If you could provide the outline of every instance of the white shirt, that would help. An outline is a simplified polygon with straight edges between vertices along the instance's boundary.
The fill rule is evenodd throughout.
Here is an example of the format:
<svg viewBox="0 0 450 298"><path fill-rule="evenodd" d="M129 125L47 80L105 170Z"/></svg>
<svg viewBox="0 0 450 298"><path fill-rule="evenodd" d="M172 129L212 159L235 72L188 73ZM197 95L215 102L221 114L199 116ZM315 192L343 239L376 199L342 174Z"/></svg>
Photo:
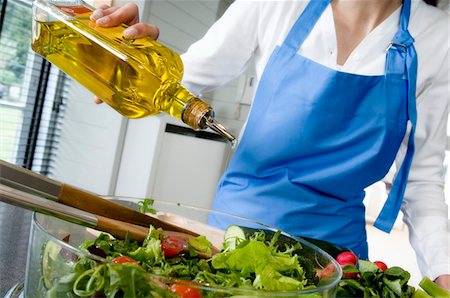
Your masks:
<svg viewBox="0 0 450 298"><path fill-rule="evenodd" d="M443 274L450 274L448 207L445 202L443 189L444 185L443 163L447 137L446 132L449 107L450 70L449 57L449 15L418 0L413 0L412 4L409 30L415 41L415 46L418 56L417 101L417 112L418 116L415 137L416 150L410 172L404 200L402 207L404 221L409 227L411 243L415 250L422 274L433 279ZM230 7L222 18L215 23L201 40L192 45L182 57L185 65L184 84L195 93L199 94L213 89L224 84L242 73L248 65L249 61L254 57L257 79L261 78L266 63L275 47L281 45L292 26L309 1L251 1L237 0ZM299 54L331 68L346 72L364 75L384 75L386 48L397 30L400 16L400 8L370 33L353 51L344 65L336 65L337 45L332 11L329 5L299 50ZM405 140L395 163L401 164L407 144Z"/></svg>

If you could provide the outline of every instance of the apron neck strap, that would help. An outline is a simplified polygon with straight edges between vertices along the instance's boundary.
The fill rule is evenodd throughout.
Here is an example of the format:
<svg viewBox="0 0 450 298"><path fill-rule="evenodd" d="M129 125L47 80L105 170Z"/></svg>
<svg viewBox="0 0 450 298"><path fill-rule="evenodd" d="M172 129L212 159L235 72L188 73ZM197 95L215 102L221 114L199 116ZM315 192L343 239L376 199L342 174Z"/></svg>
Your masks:
<svg viewBox="0 0 450 298"><path fill-rule="evenodd" d="M301 46L313 28L325 9L329 4L332 0L311 0L305 9L295 23L284 41L283 45L284 45L292 49L298 50Z"/></svg>
<svg viewBox="0 0 450 298"><path fill-rule="evenodd" d="M411 7L411 0L404 0L403 2L401 14L400 24L400 28L405 31L409 30L408 29L410 15Z"/></svg>

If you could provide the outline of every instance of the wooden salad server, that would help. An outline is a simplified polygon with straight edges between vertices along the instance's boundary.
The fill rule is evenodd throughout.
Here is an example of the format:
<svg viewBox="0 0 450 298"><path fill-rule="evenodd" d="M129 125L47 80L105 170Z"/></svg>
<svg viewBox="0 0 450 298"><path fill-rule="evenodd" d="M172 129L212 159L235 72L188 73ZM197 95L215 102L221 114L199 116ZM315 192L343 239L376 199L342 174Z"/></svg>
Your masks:
<svg viewBox="0 0 450 298"><path fill-rule="evenodd" d="M142 242L146 237L148 232L148 228L94 214L50 200L37 196L37 195L18 190L3 184L0 184L0 201L20 207L56 217L76 224L106 232L119 239L124 239L127 233L130 239Z"/></svg>
<svg viewBox="0 0 450 298"><path fill-rule="evenodd" d="M124 239L127 237L132 240L143 242L147 237L149 228L87 212L73 207L40 197L34 194L28 193L21 190L15 189L4 184L0 184L0 201L20 207L59 218L63 220L108 233L117 239ZM163 229L163 234L168 237L175 237L188 243L189 239L195 237L194 235L177 231ZM221 250L212 245L210 253L195 250L196 254L201 258L207 259ZM184 250L189 251L187 247Z"/></svg>
<svg viewBox="0 0 450 298"><path fill-rule="evenodd" d="M21 190L20 194L26 193L30 194L34 194L33 198L40 199L47 198L48 203L59 203L96 215L101 225L110 220L115 220L143 227L146 229L151 225L157 228L161 228L165 231L173 231L187 234L193 236L199 236L199 234L178 225L172 223L159 220L158 218L152 217L120 204L103 198L95 194L52 179L38 174L34 172L10 163L0 160L0 183L17 190Z"/></svg>

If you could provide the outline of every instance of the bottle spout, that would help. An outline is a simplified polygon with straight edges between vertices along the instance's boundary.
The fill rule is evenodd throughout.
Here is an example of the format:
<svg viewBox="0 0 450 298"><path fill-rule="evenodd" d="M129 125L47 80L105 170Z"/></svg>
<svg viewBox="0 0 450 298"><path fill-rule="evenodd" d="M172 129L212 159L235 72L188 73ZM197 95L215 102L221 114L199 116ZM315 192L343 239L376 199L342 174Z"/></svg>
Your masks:
<svg viewBox="0 0 450 298"><path fill-rule="evenodd" d="M183 111L182 118L183 122L189 125L195 130L199 130L204 129L208 127L223 137L230 142L232 149L236 146L237 141L234 135L214 118L214 113L212 109L208 104L201 100L197 98L192 98L187 104Z"/></svg>
<svg viewBox="0 0 450 298"><path fill-rule="evenodd" d="M237 143L235 136L226 128L221 124L214 118L213 118L211 114L207 114L206 116L205 114L205 122L206 126L210 128L214 131L222 136L227 140L230 142L232 148L236 147L236 141Z"/></svg>

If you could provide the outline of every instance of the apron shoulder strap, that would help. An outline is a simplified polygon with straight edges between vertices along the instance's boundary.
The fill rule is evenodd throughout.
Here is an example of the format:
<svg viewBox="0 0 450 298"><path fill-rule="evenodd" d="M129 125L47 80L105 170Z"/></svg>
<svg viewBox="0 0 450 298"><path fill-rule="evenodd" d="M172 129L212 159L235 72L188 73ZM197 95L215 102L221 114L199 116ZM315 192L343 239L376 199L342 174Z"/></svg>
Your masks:
<svg viewBox="0 0 450 298"><path fill-rule="evenodd" d="M290 48L298 50L313 28L325 9L329 4L331 0L311 0L305 9L295 23L284 41L284 45Z"/></svg>
<svg viewBox="0 0 450 298"><path fill-rule="evenodd" d="M389 44L386 60L386 75L393 73L405 74L408 86L407 95L407 110L408 116L411 126L406 154L401 166L395 178L393 186L389 194L388 198L374 224L374 226L385 232L390 232L394 224L400 210L403 199L415 149L414 142L415 129L417 120L416 101L416 92L417 70L418 64L416 51L413 44L414 40L407 29L410 12L410 0L405 0L403 5L399 31L395 35L393 41Z"/></svg>

